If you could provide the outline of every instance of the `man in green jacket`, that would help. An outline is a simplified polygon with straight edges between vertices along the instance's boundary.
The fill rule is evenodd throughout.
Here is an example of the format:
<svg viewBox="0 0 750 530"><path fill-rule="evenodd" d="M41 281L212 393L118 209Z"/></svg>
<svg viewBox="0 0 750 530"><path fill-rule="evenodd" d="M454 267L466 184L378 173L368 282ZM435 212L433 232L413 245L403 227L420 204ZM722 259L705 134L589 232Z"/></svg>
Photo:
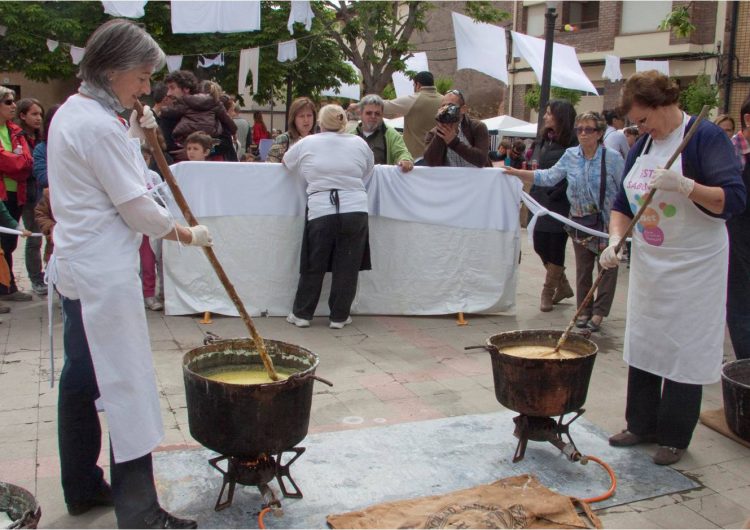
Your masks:
<svg viewBox="0 0 750 530"><path fill-rule="evenodd" d="M383 113L384 101L377 95L371 94L365 96L359 103L361 118L360 122L352 133L358 135L366 141L372 150L376 164L396 165L400 166L403 172L409 172L413 167L413 159L400 133L393 128L385 124L383 120Z"/></svg>

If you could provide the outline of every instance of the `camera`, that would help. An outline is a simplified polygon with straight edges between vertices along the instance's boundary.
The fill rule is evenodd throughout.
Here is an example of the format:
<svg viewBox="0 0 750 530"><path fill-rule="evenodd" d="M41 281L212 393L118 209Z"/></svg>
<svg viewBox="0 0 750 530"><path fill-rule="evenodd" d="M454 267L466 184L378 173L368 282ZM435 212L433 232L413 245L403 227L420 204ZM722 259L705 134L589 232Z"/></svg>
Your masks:
<svg viewBox="0 0 750 530"><path fill-rule="evenodd" d="M457 105L451 103L439 111L436 116L436 120L440 123L455 123L460 121L460 107Z"/></svg>

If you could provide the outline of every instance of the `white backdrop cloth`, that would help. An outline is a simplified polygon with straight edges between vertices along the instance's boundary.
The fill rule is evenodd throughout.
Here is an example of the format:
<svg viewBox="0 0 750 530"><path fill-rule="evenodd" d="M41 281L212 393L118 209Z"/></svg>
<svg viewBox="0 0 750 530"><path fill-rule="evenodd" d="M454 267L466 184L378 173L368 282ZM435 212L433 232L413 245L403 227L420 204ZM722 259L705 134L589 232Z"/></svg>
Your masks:
<svg viewBox="0 0 750 530"><path fill-rule="evenodd" d="M575 48L555 42L553 46L551 81L552 86L577 90L597 94L596 88L583 71L576 54ZM515 51L528 62L534 71L540 85L542 80L544 58L545 40L515 32L511 32Z"/></svg>
<svg viewBox="0 0 750 530"><path fill-rule="evenodd" d="M144 17L145 11L145 7L146 1L134 0L126 0L122 1L118 0L110 1L102 0L105 13L115 17L123 17L136 19Z"/></svg>
<svg viewBox="0 0 750 530"><path fill-rule="evenodd" d="M349 84L341 82L338 87L332 87L321 91L321 96L340 97L344 97L355 100L355 102L360 100L361 96L361 90L359 82L355 84ZM353 62L347 60L345 63L349 65L356 73L361 80L361 71L355 66Z"/></svg>
<svg viewBox="0 0 750 530"><path fill-rule="evenodd" d="M656 70L665 75L665 76L669 76L669 61L656 61L644 60L636 59L636 72L643 72L652 70Z"/></svg>
<svg viewBox="0 0 750 530"><path fill-rule="evenodd" d="M466 69L473 69L486 74L508 84L507 57L507 47L505 29L486 23L476 22L469 17L452 11L452 19L456 44L457 64L457 70Z"/></svg>
<svg viewBox="0 0 750 530"><path fill-rule="evenodd" d="M397 97L402 97L410 95L414 93L413 80L403 72L394 72L392 75L392 80ZM415 52L412 57L405 59L406 70L416 72L429 71L427 52Z"/></svg>
<svg viewBox="0 0 750 530"><path fill-rule="evenodd" d="M501 169L434 168L418 167L406 175L394 166L376 166L372 178L367 182L370 214L370 241L373 270L360 272L358 291L351 311L355 314L404 314L415 315L514 311L520 246L519 211L521 184L517 178L504 175ZM267 314L281 316L290 312L299 276L299 260L305 211L305 183L278 164L252 163L184 162L171 167L196 217L210 228L214 241L214 250L251 315ZM201 249L164 241L163 254L165 278L166 313L172 315L208 312L237 316L235 309L212 270ZM316 315L328 315L327 301L330 278L328 274Z"/></svg>
<svg viewBox="0 0 750 530"><path fill-rule="evenodd" d="M198 33L227 33L257 31L261 29L261 0L199 0L171 0L171 25L173 34L183 33L187 34Z"/></svg>

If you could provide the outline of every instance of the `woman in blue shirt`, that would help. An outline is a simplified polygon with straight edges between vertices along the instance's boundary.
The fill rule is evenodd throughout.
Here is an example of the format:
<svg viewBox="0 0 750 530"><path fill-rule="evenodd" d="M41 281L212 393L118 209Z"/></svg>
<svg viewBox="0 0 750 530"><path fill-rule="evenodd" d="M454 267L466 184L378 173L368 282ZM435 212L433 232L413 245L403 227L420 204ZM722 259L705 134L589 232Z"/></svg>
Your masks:
<svg viewBox="0 0 750 530"><path fill-rule="evenodd" d="M539 186L553 186L565 179L567 183L567 196L570 203L570 217L578 223L606 232L609 223L610 211L620 186L624 162L620 154L601 145L606 123L598 113L589 112L577 115L574 129L580 145L567 149L558 162L550 169L530 171L505 168L506 172ZM576 284L577 305L581 305L593 282L592 276L599 252L607 245L602 239L574 229L572 235L576 260ZM584 310L576 323L578 327L588 327L593 331L599 330L604 317L608 316L614 296L617 278L617 268L605 272L594 299Z"/></svg>

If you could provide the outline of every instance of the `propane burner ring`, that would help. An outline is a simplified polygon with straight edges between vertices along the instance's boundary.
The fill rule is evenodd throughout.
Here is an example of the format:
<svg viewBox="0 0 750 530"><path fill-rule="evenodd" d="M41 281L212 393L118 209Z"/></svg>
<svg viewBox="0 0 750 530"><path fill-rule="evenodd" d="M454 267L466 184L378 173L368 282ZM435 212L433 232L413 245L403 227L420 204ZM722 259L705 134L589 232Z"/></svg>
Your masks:
<svg viewBox="0 0 750 530"><path fill-rule="evenodd" d="M223 481L220 493L215 506L215 511L219 511L231 506L236 485L257 486L263 499L263 508L270 507L280 508L281 504L268 484L276 477L284 498L303 498L302 492L291 477L289 471L291 464L304 453L305 448L297 447L274 454L264 453L252 458L247 458L223 455L210 459L208 463L223 475ZM293 453L291 457L286 463L282 463L285 453ZM226 460L226 469L222 469L218 464ZM284 479L288 480L291 490L287 489ZM225 490L227 491L226 500L222 501Z"/></svg>
<svg viewBox="0 0 750 530"><path fill-rule="evenodd" d="M530 416L521 414L513 418L515 425L514 434L519 440L513 459L513 464L523 459L528 441L550 442L561 451L572 461L580 461L584 465L587 461L577 449L569 433L569 425L584 413L584 409L577 409L572 419L564 424L562 415L556 420L550 417ZM567 437L567 443L562 439L563 434Z"/></svg>

